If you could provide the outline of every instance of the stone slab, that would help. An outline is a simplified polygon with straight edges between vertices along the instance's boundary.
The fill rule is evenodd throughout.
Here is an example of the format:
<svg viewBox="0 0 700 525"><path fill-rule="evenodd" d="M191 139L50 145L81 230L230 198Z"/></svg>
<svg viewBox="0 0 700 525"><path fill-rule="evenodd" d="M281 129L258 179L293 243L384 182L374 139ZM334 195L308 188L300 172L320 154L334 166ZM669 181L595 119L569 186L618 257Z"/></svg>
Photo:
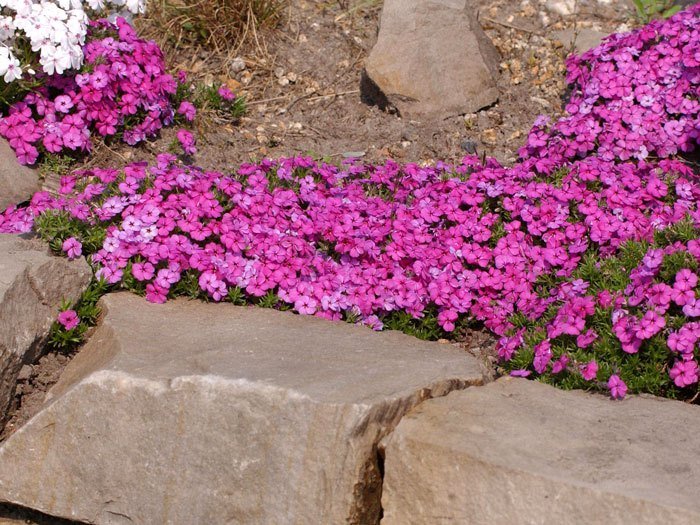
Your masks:
<svg viewBox="0 0 700 525"><path fill-rule="evenodd" d="M0 448L0 499L56 516L94 523L247 524L378 523L381 482L376 447L406 412L426 399L485 382L485 373L479 362L454 346L419 341L397 332L373 332L367 328L269 310L178 300L156 306L128 293L103 297L104 319L83 350L74 359L48 397L48 404Z"/></svg>
<svg viewBox="0 0 700 525"><path fill-rule="evenodd" d="M56 320L62 301L67 300L72 302L78 299L91 280L92 272L84 259L70 261L64 258L51 256L45 244L37 240L27 240L17 236L0 234L0 426L4 423L7 411L15 389L17 377L24 364L31 363L39 356L52 324Z"/></svg>
<svg viewBox="0 0 700 525"><path fill-rule="evenodd" d="M700 407L652 397L633 397L621 402L582 392L566 392L530 380L505 378L485 386L425 402L405 417L383 444L385 459L382 525L438 524L557 524L606 523L638 525L700 523L700 501L696 495L700 480Z"/></svg>

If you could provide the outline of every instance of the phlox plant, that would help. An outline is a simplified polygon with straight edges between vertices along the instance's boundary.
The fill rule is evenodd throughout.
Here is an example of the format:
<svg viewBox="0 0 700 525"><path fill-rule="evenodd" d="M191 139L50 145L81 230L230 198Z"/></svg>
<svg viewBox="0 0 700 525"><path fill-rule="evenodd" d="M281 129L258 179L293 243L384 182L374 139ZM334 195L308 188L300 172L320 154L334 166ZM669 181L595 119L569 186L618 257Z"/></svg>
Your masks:
<svg viewBox="0 0 700 525"><path fill-rule="evenodd" d="M573 90L566 107L566 115L550 125L548 119L540 118L535 122L526 144L520 151L522 156L538 158L543 167L559 166L570 160L594 154L606 160L661 158L692 151L700 139L700 7L696 5L666 21L656 20L631 33L609 35L601 45L579 56L573 55L567 60L567 79Z"/></svg>
<svg viewBox="0 0 700 525"><path fill-rule="evenodd" d="M84 47L85 63L81 71L47 78L45 84L11 106L6 116L0 118L0 135L8 140L21 164L34 164L41 153L61 154L87 151L91 150L93 134L103 137L118 137L132 146L154 135L163 127L174 122L175 112L171 100L177 90L177 81L166 72L163 54L155 42L141 40L130 25L121 17L113 24L105 20L91 22L88 42Z"/></svg>
<svg viewBox="0 0 700 525"><path fill-rule="evenodd" d="M631 241L653 243L655 232L700 220L696 197L700 195L700 186L684 163L668 160L655 165L643 162L611 163L592 157L579 161L549 184L536 172L534 159L506 169L491 159L484 165L475 157L467 157L461 165L426 167L388 163L380 167L355 164L332 166L301 157L242 166L236 174L227 175L180 164L174 155L161 155L155 165L133 164L121 170L98 169L63 177L58 198L39 192L27 208L7 210L0 218L0 231L27 231L34 227L55 249L71 256L86 254L104 284L142 294L152 303L178 295L291 308L301 314L361 322L374 328L401 327L428 338L444 335L475 319L503 338L498 346L502 358L524 368L512 356L532 361L531 367L543 374L552 359L540 364L524 343L522 328L547 317L569 287L568 283L588 260L614 256ZM563 314L553 320L559 331L566 328ZM586 290L590 285L576 282L572 290ZM612 208L605 203L625 203Z"/></svg>
<svg viewBox="0 0 700 525"><path fill-rule="evenodd" d="M698 372L696 343L700 336L700 303L697 271L700 260L700 232L692 219L687 219L655 234L653 241L629 241L623 245L616 256L602 259L588 253L572 276L546 289L556 298L543 315L535 320L519 315L511 319L516 325L509 337L502 338L498 347L507 367L514 375L525 376L538 373L542 380L567 388L605 388L610 377L615 374L632 392L644 392L675 398L691 398L697 394Z"/></svg>
<svg viewBox="0 0 700 525"><path fill-rule="evenodd" d="M298 156L243 165L234 173L213 172L181 163L175 155L161 154L153 165L132 164L121 169L96 168L63 176L58 195L38 192L27 207L10 208L0 215L0 232L38 232L67 257L87 256L103 289L124 288L159 303L177 295L295 310L299 314L363 323L375 329L399 328L429 339L456 332L468 323L480 323L499 338L497 349L503 367L515 375L535 377L564 386L604 390L615 398L642 391L689 399L697 394L698 289L700 177L676 155L696 148L700 129L700 9L699 5L626 35L612 35L599 47L569 61L569 80L575 88L565 115L554 123L538 118L514 167L470 156L454 167L441 162L433 166L347 163L333 165ZM194 136L182 133L181 146L194 148ZM186 106L177 110L184 117L192 110ZM62 328L76 320L68 313Z"/></svg>

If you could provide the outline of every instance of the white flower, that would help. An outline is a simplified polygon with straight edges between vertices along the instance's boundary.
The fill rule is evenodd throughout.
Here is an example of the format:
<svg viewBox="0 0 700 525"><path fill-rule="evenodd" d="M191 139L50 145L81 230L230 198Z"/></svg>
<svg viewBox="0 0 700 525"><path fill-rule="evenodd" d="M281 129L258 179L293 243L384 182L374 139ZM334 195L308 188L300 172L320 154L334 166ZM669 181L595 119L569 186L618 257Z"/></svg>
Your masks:
<svg viewBox="0 0 700 525"><path fill-rule="evenodd" d="M72 66L71 54L65 49L61 47L55 47L49 46L45 48L42 48L40 62L45 72L50 75L57 74L63 74L64 71Z"/></svg>
<svg viewBox="0 0 700 525"><path fill-rule="evenodd" d="M6 71L3 78L6 83L10 83L22 77L22 73L21 66L19 60L14 57L10 51L9 56L9 62L7 66Z"/></svg>
<svg viewBox="0 0 700 525"><path fill-rule="evenodd" d="M84 59L82 46L85 42L89 20L82 0L0 0L0 7L4 15L0 15L0 74L6 82L11 82L21 77L22 73L21 61L11 53L10 49L20 32L28 39L32 52L37 54L43 69L47 74L61 74L69 68L79 69ZM88 7L95 11L102 11L108 3L119 8L125 7L131 13L144 13L146 4L145 0L85 0ZM34 62L37 57L20 56L28 64Z"/></svg>

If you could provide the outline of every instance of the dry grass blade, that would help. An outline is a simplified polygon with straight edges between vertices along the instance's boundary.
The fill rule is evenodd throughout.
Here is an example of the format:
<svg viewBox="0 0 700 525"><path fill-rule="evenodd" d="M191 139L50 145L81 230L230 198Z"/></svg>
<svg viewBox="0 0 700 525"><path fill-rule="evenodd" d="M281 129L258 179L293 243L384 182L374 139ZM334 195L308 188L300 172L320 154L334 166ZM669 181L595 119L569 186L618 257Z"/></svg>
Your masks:
<svg viewBox="0 0 700 525"><path fill-rule="evenodd" d="M260 47L257 37L257 29L264 26L274 26L278 22L281 11L287 4L287 0L199 0L195 2L188 2L184 0L151 0L148 6L147 14L138 21L142 32L155 39L165 48L177 50L186 47L201 47L218 54L230 54L232 50L237 51L242 47L249 44Z"/></svg>

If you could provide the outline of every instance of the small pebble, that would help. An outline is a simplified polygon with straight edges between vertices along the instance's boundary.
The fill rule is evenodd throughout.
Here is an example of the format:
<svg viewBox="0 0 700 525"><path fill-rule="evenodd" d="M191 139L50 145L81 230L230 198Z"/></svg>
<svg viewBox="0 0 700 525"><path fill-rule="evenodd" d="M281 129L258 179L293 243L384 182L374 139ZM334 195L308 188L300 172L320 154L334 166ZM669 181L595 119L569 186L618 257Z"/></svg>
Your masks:
<svg viewBox="0 0 700 525"><path fill-rule="evenodd" d="M467 139L461 141L460 145L461 149L470 154L476 154L477 150L477 143L471 140Z"/></svg>
<svg viewBox="0 0 700 525"><path fill-rule="evenodd" d="M231 63L229 67L230 71L233 73L238 73L246 69L246 65L244 60L240 57L236 57Z"/></svg>

